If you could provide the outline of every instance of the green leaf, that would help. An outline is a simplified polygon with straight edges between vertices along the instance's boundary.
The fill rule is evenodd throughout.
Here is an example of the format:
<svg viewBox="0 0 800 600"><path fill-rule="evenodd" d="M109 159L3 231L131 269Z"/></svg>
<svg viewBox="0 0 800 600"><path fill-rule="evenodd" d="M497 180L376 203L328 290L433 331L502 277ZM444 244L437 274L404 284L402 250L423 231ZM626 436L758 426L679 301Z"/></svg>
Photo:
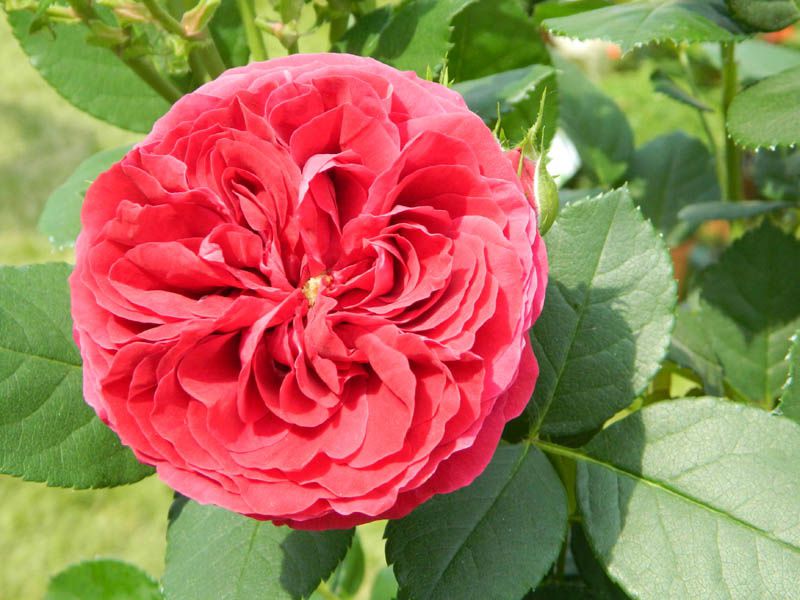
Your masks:
<svg viewBox="0 0 800 600"><path fill-rule="evenodd" d="M568 579L563 581L549 581L525 597L525 600L598 600L598 596L581 581L572 579Z"/></svg>
<svg viewBox="0 0 800 600"><path fill-rule="evenodd" d="M140 464L111 430L98 419L94 412L82 399L82 377L81 360L72 338L67 279L71 268L63 264L52 263L19 268L0 267L0 472L55 486L81 488L109 487L137 481L154 472L150 467Z"/></svg>
<svg viewBox="0 0 800 600"><path fill-rule="evenodd" d="M525 11L520 0L478 0L466 6L452 21L453 29L451 40L453 45L448 58L448 73L456 82L481 78L494 74L519 68L536 63L550 63L550 58L535 22Z"/></svg>
<svg viewBox="0 0 800 600"><path fill-rule="evenodd" d="M593 549L612 579L633 597L645 600L684 600L688 598L724 598L750 600L757 598L798 598L797 575L800 570L800 525L795 517L800 511L800 426L755 408L718 399L704 398L661 402L650 406L601 431L586 447L585 454L563 448L555 450L572 456L578 463L578 495L584 526Z"/></svg>
<svg viewBox="0 0 800 600"><path fill-rule="evenodd" d="M739 145L750 148L784 146L789 146L800 142L800 121L797 117L797 104L800 98L800 67L796 67L767 78L747 89L735 97L729 108L727 125L728 133Z"/></svg>
<svg viewBox="0 0 800 600"><path fill-rule="evenodd" d="M587 583L593 593L592 597L596 600L627 600L627 595L608 577L590 547L582 527L575 524L571 529L570 546L574 560L583 580Z"/></svg>
<svg viewBox="0 0 800 600"><path fill-rule="evenodd" d="M579 68L562 59L553 59L558 69L559 119L562 127L574 144L584 165L593 173L599 183L610 186L616 182L628 169L628 163L633 153L633 133L624 114L615 103L588 81Z"/></svg>
<svg viewBox="0 0 800 600"><path fill-rule="evenodd" d="M329 587L334 594L338 596L350 597L355 595L363 582L365 575L365 554L357 530L353 537L352 543L350 548L342 561L335 570L328 583Z"/></svg>
<svg viewBox="0 0 800 600"><path fill-rule="evenodd" d="M209 24L208 28L224 62L228 67L242 66L248 63L250 52L247 42L241 17L237 8L236 0L222 0Z"/></svg>
<svg viewBox="0 0 800 600"><path fill-rule="evenodd" d="M541 580L557 556L565 536L567 514L565 492L555 471L542 453L527 445L499 446L489 466L471 485L450 494L437 496L419 507L407 517L389 523L386 530L386 560L392 564L401 588L416 600L453 599L520 598Z"/></svg>
<svg viewBox="0 0 800 600"><path fill-rule="evenodd" d="M748 39L737 44L735 51L735 56L738 66L738 72L741 79L745 81L759 80L800 65L800 51L792 47L770 43L760 39ZM715 46L714 53L717 64L721 65L719 48Z"/></svg>
<svg viewBox="0 0 800 600"><path fill-rule="evenodd" d="M688 223L698 224L710 220L733 220L750 218L799 206L796 204L785 202L741 201L736 202L717 201L698 204L688 204L678 212L678 218Z"/></svg>
<svg viewBox="0 0 800 600"><path fill-rule="evenodd" d="M96 154L83 161L63 184L56 189L48 198L38 223L38 229L49 238L52 244L59 248L73 246L81 227L80 214L85 193L88 187L95 178L118 161L129 151L131 146L125 146L103 151Z"/></svg>
<svg viewBox="0 0 800 600"><path fill-rule="evenodd" d="M98 118L122 128L140 132L149 132L155 120L168 110L169 104L136 76L130 69L109 50L88 44L86 38L87 30L81 26L57 24L34 33L29 33L29 27L34 16L26 11L15 11L7 14L14 34L35 67L46 81L63 97L78 108Z"/></svg>
<svg viewBox="0 0 800 600"><path fill-rule="evenodd" d="M727 4L735 18L748 26L761 31L775 31L785 28L800 19L800 9L797 4L796 0L726 0Z"/></svg>
<svg viewBox="0 0 800 600"><path fill-rule="evenodd" d="M396 8L382 7L363 18L345 36L342 47L349 52L370 56L402 70L415 70L419 76L424 76L428 68L433 69L442 64L452 46L450 39L453 19L467 6L476 0L403 0Z"/></svg>
<svg viewBox="0 0 800 600"><path fill-rule="evenodd" d="M157 582L139 568L129 564L114 560L103 559L79 563L68 568L54 577L51 581L44 600L161 600L162 596Z"/></svg>
<svg viewBox="0 0 800 600"><path fill-rule="evenodd" d="M544 20L543 25L553 33L583 40L601 39L619 44L625 52L639 46L653 42L718 42L737 41L749 32L731 17L723 0L638 0L569 16Z"/></svg>
<svg viewBox="0 0 800 600"><path fill-rule="evenodd" d="M377 573L374 581L370 596L370 600L393 600L397 597L398 589L398 585L393 571L391 567L385 567Z"/></svg>
<svg viewBox="0 0 800 600"><path fill-rule="evenodd" d="M715 159L701 141L677 131L654 139L636 151L628 175L632 182L631 188L635 202L641 207L643 213L665 236L668 246L678 245L694 228L678 217L680 210L689 204L699 205L720 200L721 195L716 172Z"/></svg>
<svg viewBox="0 0 800 600"><path fill-rule="evenodd" d="M735 242L723 255L718 263L706 270L701 282L701 307L699 316L711 341L711 345L723 368L725 380L735 390L746 398L767 404L777 397L788 375L788 363L786 359L790 344L790 338L800 327L800 279L797 275L797 267L800 263L800 242L767 222Z"/></svg>
<svg viewBox="0 0 800 600"><path fill-rule="evenodd" d="M533 348L539 362L540 372L529 413L537 421L542 421L542 431L548 435L570 435L592 430L633 401L657 371L667 349L673 324L676 293L670 258L663 241L634 206L627 189L620 189L601 196L572 203L565 207L546 237L550 273L544 309L532 331Z"/></svg>
<svg viewBox="0 0 800 600"><path fill-rule="evenodd" d="M696 98L677 84L671 76L661 69L657 69L649 76L655 90L689 107L705 112L711 112L712 110L709 106Z"/></svg>
<svg viewBox="0 0 800 600"><path fill-rule="evenodd" d="M759 191L765 198L775 201L800 201L800 153L795 149L780 148L773 151L762 149L755 153L754 170L753 178Z"/></svg>
<svg viewBox="0 0 800 600"><path fill-rule="evenodd" d="M706 394L722 396L724 391L722 366L713 349L710 337L697 308L691 302L687 302L677 310L675 327L671 339L668 358L679 366L689 369L701 377Z"/></svg>
<svg viewBox="0 0 800 600"><path fill-rule="evenodd" d="M789 373L783 388L779 408L782 415L800 424L800 332L796 332L791 340L791 347L787 359L789 366Z"/></svg>
<svg viewBox="0 0 800 600"><path fill-rule="evenodd" d="M547 19L567 16L583 12L597 9L607 7L613 4L612 0L570 0L568 3L561 0L549 0L542 2L537 2L534 6L534 16L538 24Z"/></svg>
<svg viewBox="0 0 800 600"><path fill-rule="evenodd" d="M206 506L178 497L170 509L165 572L162 582L167 600L250 600L254 598L268 598L272 600L294 599L309 596L323 579L328 577L345 555L353 537L353 530L301 531L250 518L213 506Z"/></svg>
<svg viewBox="0 0 800 600"><path fill-rule="evenodd" d="M499 104L502 128L511 143L519 143L537 119L543 94L547 94L544 107L543 138L545 147L549 146L557 126L558 98L555 72L551 67L543 65L530 66L457 84L452 87L463 95L470 109L475 112L491 127L496 124Z"/></svg>

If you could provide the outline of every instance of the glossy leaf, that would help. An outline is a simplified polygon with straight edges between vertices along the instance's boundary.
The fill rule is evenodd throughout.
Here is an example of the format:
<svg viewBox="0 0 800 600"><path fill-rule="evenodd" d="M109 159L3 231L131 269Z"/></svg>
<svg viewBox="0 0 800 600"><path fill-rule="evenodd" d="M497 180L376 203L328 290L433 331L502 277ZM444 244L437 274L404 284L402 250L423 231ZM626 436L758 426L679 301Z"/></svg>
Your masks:
<svg viewBox="0 0 800 600"><path fill-rule="evenodd" d="M60 248L73 245L80 231L81 226L80 213L85 193L88 187L95 178L123 157L131 147L125 146L100 152L83 161L66 181L49 196L39 220L38 229L47 236L54 245Z"/></svg>
<svg viewBox="0 0 800 600"><path fill-rule="evenodd" d="M550 274L544 309L532 331L533 348L540 365L540 373L529 412L536 421L542 421L542 431L549 435L570 435L591 430L629 404L655 374L666 352L673 324L676 293L669 256L663 241L633 204L626 188L593 198L572 203L565 207L546 237Z"/></svg>
<svg viewBox="0 0 800 600"><path fill-rule="evenodd" d="M67 280L71 267L63 264L51 263L21 268L0 267L0 472L54 486L81 488L108 487L137 481L153 472L151 468L139 463L111 430L99 420L92 409L83 401L81 359L72 337Z"/></svg>
<svg viewBox="0 0 800 600"><path fill-rule="evenodd" d="M495 125L499 109L501 117L501 126L508 139L513 143L520 142L528 130L537 120L543 94L546 94L543 121L543 138L545 147L549 146L557 126L558 98L555 71L550 67L543 65L534 65L527 67L457 84L453 88L464 96L465 100L472 111L477 113L491 128Z"/></svg>
<svg viewBox="0 0 800 600"><path fill-rule="evenodd" d="M729 109L727 126L728 132L738 144L749 148L768 147L792 145L800 142L800 121L797 117L797 105L800 100L800 67L796 67L765 79L742 92L735 97Z"/></svg>
<svg viewBox="0 0 800 600"><path fill-rule="evenodd" d="M766 223L735 242L725 253L717 264L706 270L701 282L701 306L699 316L710 338L712 347L722 366L726 382L741 395L754 401L769 403L778 396L788 374L787 354L789 350L790 338L800 327L800 279L797 275L797 267L800 263L800 241Z"/></svg>
<svg viewBox="0 0 800 600"><path fill-rule="evenodd" d="M558 70L559 118L562 127L574 144L585 167L591 171L599 183L609 186L613 184L625 174L634 149L633 140L633 133L625 116L616 104L593 85L575 65L563 60L553 60Z"/></svg>
<svg viewBox="0 0 800 600"><path fill-rule="evenodd" d="M404 0L394 8L388 6L382 7L361 19L346 35L341 46L346 51L372 57L402 70L414 70L421 76L425 75L428 69L433 69L442 64L452 46L451 37L453 19L467 6L476 0Z"/></svg>
<svg viewBox="0 0 800 600"><path fill-rule="evenodd" d="M447 495L437 496L419 507L407 517L389 523L386 530L388 563L392 563L401 589L416 600L453 599L520 598L541 580L557 556L565 535L567 514L565 491L550 463L540 451L527 445L499 446L488 468L469 486Z"/></svg>
<svg viewBox="0 0 800 600"><path fill-rule="evenodd" d="M592 39L601 39L619 44L625 52L652 42L713 42L736 41L749 32L730 15L723 0L637 0L635 1L568 16L544 20L543 25L553 33L583 40Z"/></svg>
<svg viewBox="0 0 800 600"><path fill-rule="evenodd" d="M119 59L110 50L86 43L87 29L82 26L52 24L52 32L47 28L30 33L30 26L34 15L24 11L15 11L7 14L14 33L31 62L49 84L68 101L83 111L119 127L140 132L149 132L156 119L166 112L170 105L142 81Z"/></svg>
<svg viewBox="0 0 800 600"><path fill-rule="evenodd" d="M578 498L589 542L610 576L632 597L648 600L683 600L687 598L727 598L738 600L761 598L798 598L797 576L800 566L800 425L760 410L723 400L708 398L661 402L647 407L600 432L585 448L585 455L567 450L578 461Z"/></svg>
<svg viewBox="0 0 800 600"><path fill-rule="evenodd" d="M162 596L157 582L146 573L132 565L114 560L102 559L84 562L71 566L54 577L51 581L44 600L161 600Z"/></svg>
<svg viewBox="0 0 800 600"><path fill-rule="evenodd" d="M637 150L634 155L629 173L633 198L644 214L664 235L669 245L677 245L691 232L692 227L687 221L679 219L679 211L689 204L699 205L720 200L721 194L717 178L715 160L701 140L687 136L681 132L674 132L656 138Z"/></svg>
<svg viewBox="0 0 800 600"><path fill-rule="evenodd" d="M163 585L167 600L249 600L253 598L268 598L272 600L307 598L323 579L327 578L345 555L353 537L353 530L301 531L250 518L213 506L204 506L180 497L172 505L167 539L166 564Z"/></svg>
<svg viewBox="0 0 800 600"><path fill-rule="evenodd" d="M792 338L791 348L787 358L789 365L789 373L783 388L779 408L782 415L800 424L800 332L797 332Z"/></svg>
<svg viewBox="0 0 800 600"><path fill-rule="evenodd" d="M456 81L477 79L497 73L513 70L537 63L541 64L550 62L549 54L542 41L538 26L526 12L519 0L476 0L464 8L452 21L453 29L451 40L453 44L448 56L448 71L451 78Z"/></svg>

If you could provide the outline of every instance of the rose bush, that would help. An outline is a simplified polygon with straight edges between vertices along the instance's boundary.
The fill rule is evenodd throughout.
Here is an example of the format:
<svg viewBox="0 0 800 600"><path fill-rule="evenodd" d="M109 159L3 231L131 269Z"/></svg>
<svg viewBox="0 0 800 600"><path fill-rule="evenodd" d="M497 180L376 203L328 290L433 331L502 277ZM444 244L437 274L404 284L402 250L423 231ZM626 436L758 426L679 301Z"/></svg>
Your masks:
<svg viewBox="0 0 800 600"><path fill-rule="evenodd" d="M537 232L537 219L510 160L487 128L454 91L369 59L346 55L295 55L234 69L177 102L142 142L92 184L86 196L71 288L75 334L84 360L84 397L111 428L174 489L198 501L301 528L346 527L378 518L401 517L429 497L468 485L488 464L506 421L520 414L531 395L538 370L526 333L543 306L547 267L544 245Z"/></svg>

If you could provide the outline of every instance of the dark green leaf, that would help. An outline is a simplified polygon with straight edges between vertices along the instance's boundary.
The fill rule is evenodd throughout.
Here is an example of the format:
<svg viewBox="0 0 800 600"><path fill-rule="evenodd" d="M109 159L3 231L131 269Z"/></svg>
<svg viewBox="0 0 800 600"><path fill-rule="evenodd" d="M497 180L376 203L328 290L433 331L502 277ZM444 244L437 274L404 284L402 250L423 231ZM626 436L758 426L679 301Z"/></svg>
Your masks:
<svg viewBox="0 0 800 600"><path fill-rule="evenodd" d="M744 201L734 202L717 201L698 204L690 204L681 209L678 214L678 218L689 223L697 224L711 220L728 220L745 219L798 206L795 203L780 202Z"/></svg>
<svg viewBox="0 0 800 600"><path fill-rule="evenodd" d="M773 151L762 149L755 153L754 170L754 180L761 194L768 200L796 202L800 201L800 153L795 149L780 148Z"/></svg>
<svg viewBox="0 0 800 600"><path fill-rule="evenodd" d="M591 84L577 67L564 60L554 60L558 69L559 119L563 128L574 144L584 165L594 174L599 183L611 186L627 171L629 161L633 153L633 133L625 116L615 103Z"/></svg>
<svg viewBox="0 0 800 600"><path fill-rule="evenodd" d="M221 0L221 3L214 14L213 18L209 24L208 28L219 50L221 56L226 65L230 67L246 65L249 59L249 49L244 31L244 27L237 6L236 0Z"/></svg>
<svg viewBox="0 0 800 600"><path fill-rule="evenodd" d="M690 369L701 377L706 393L720 396L724 394L723 377L722 367L713 349L710 336L696 307L688 303L681 306L677 312L675 327L672 335L668 358L679 366Z"/></svg>
<svg viewBox="0 0 800 600"><path fill-rule="evenodd" d="M402 70L414 70L423 77L429 68L433 69L442 64L452 46L450 39L453 20L459 12L476 0L404 0L395 8L383 7L361 19L358 23L344 38L342 47L348 51L370 56Z"/></svg>
<svg viewBox="0 0 800 600"><path fill-rule="evenodd" d="M295 599L309 596L323 579L329 575L345 555L353 535L353 530L332 530L316 532L294 530L284 526L278 527L269 522L256 520L213 506L204 506L180 497L172 505L167 539L166 564L163 585L167 600L250 600L254 598L268 598L272 600Z"/></svg>
<svg viewBox="0 0 800 600"><path fill-rule="evenodd" d="M61 248L73 245L81 227L80 214L85 192L91 182L101 173L109 168L129 151L130 145L100 152L90 157L81 163L67 180L52 193L48 199L38 223L38 229L47 236L55 246Z"/></svg>
<svg viewBox="0 0 800 600"><path fill-rule="evenodd" d="M152 473L152 469L139 463L112 431L97 418L94 412L82 399L82 377L81 360L72 338L67 279L71 268L67 265L53 263L20 268L0 267L0 472L55 486L81 488L108 487L137 481Z"/></svg>
<svg viewBox="0 0 800 600"><path fill-rule="evenodd" d="M726 0L728 6L735 17L749 27L763 31L775 31L785 28L800 18L800 9L797 4L796 0Z"/></svg>
<svg viewBox="0 0 800 600"><path fill-rule="evenodd" d="M800 121L797 117L797 107L800 102L800 67L796 67L767 78L754 85L736 96L729 109L727 126L729 135L740 145L750 148L782 146L794 145L800 141Z"/></svg>
<svg viewBox="0 0 800 600"><path fill-rule="evenodd" d="M581 526L575 525L571 528L570 547L574 559L582 578L592 591L592 597L598 600L627 600L627 595L608 577L591 549Z"/></svg>
<svg viewBox="0 0 800 600"><path fill-rule="evenodd" d="M800 423L800 332L796 332L792 338L792 342L790 351L787 360L789 364L789 373L782 391L781 401L779 407L782 415Z"/></svg>
<svg viewBox="0 0 800 600"><path fill-rule="evenodd" d="M78 108L98 118L123 128L141 132L148 132L157 118L167 111L169 104L142 81L120 60L110 50L87 44L86 39L87 30L82 26L59 24L52 24L52 30L47 28L34 33L28 33L33 14L23 11L8 12L8 18L14 33L33 64L48 83L63 97Z"/></svg>
<svg viewBox="0 0 800 600"><path fill-rule="evenodd" d="M800 570L800 527L795 516L800 513L800 426L755 408L723 400L707 398L660 402L650 406L601 431L586 447L586 454L561 448L578 461L578 496L585 527L591 546L611 577L633 597L648 600L684 600L688 598L727 598L738 600L761 598L798 598L797 575Z"/></svg>
<svg viewBox="0 0 800 600"><path fill-rule="evenodd" d="M711 345L723 368L725 380L737 392L754 401L770 402L777 397L788 375L788 365L786 358L790 344L789 339L800 327L800 278L796 267L800 264L800 241L766 223L738 240L726 251L718 263L705 271L701 284L701 308L699 316L711 340Z"/></svg>
<svg viewBox="0 0 800 600"><path fill-rule="evenodd" d="M678 131L655 138L637 151L634 155L629 173L634 200L648 219L664 234L668 245L673 246L683 241L693 228L691 224L678 218L680 210L689 204L698 205L719 200L721 194L718 183L714 158L703 143Z"/></svg>
<svg viewBox="0 0 800 600"><path fill-rule="evenodd" d="M526 596L524 600L598 600L598 596L593 593L581 580L569 580L567 581L550 581L544 584L531 593Z"/></svg>
<svg viewBox="0 0 800 600"><path fill-rule="evenodd" d="M567 514L565 492L555 471L542 453L529 445L499 446L490 465L470 486L446 495L437 496L422 505L407 517L387 524L387 562L392 563L401 588L416 600L453 599L520 598L540 581L557 556L565 535Z"/></svg>
<svg viewBox="0 0 800 600"><path fill-rule="evenodd" d="M547 435L571 435L591 430L632 402L657 371L666 352L673 324L676 288L672 275L670 258L663 241L634 206L626 188L567 205L546 237L550 274L544 310L532 330L533 347L540 365L540 374L529 410L535 419L543 420L542 429Z"/></svg>
<svg viewBox="0 0 800 600"><path fill-rule="evenodd" d="M73 565L52 578L44 600L158 600L163 599L157 582L144 572L132 565L114 560L94 560Z"/></svg>
<svg viewBox="0 0 800 600"><path fill-rule="evenodd" d="M549 54L541 39L539 28L525 11L520 0L477 0L464 8L453 20L452 46L448 59L448 70L450 77L456 81L472 80L538 63L550 63Z"/></svg>
<svg viewBox="0 0 800 600"><path fill-rule="evenodd" d="M728 11L723 0L638 0L569 16L544 20L543 25L554 33L583 40L592 39L602 39L619 44L625 52L650 42L721 42L738 40L748 33L746 29L734 20Z"/></svg>
<svg viewBox="0 0 800 600"><path fill-rule="evenodd" d="M713 111L708 105L699 100L678 85L667 73L660 69L656 69L651 75L650 78L655 90L687 106L701 111L708 112Z"/></svg>
<svg viewBox="0 0 800 600"><path fill-rule="evenodd" d="M533 65L527 67L457 84L452 88L463 95L471 110L481 116L486 123L493 127L496 122L499 104L501 119L501 127L510 141L514 143L520 142L528 130L537 120L543 94L547 94L544 107L543 138L545 147L549 146L556 130L558 106L558 98L555 73L552 68L544 65Z"/></svg>

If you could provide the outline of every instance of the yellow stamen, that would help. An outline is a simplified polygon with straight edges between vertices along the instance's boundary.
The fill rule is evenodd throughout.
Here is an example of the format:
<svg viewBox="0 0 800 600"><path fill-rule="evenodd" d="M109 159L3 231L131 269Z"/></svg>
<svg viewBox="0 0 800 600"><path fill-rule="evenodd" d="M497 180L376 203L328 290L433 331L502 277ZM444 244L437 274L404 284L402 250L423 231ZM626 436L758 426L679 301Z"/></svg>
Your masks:
<svg viewBox="0 0 800 600"><path fill-rule="evenodd" d="M313 277L309 278L303 286L302 291L309 303L309 307L313 307L315 303L323 284L327 285L332 281L332 277L324 273Z"/></svg>

